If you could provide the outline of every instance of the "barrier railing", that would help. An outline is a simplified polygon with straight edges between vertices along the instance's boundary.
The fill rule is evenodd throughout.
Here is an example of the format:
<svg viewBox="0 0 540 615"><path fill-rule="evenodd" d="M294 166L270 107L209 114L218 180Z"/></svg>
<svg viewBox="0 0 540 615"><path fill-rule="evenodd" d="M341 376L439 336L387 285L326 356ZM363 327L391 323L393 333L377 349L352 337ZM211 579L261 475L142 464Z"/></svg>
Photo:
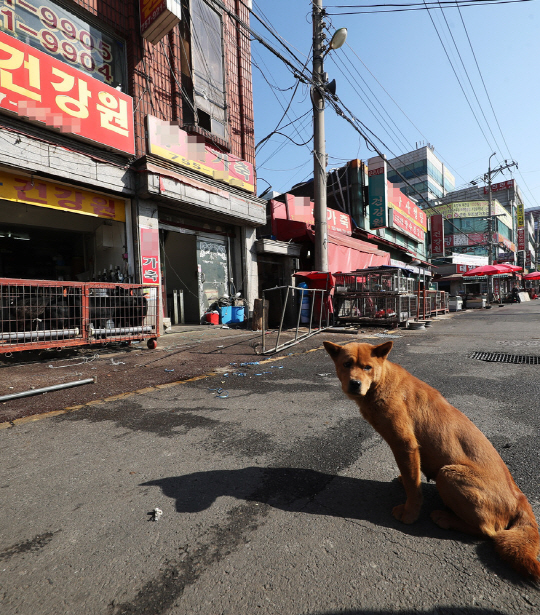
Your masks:
<svg viewBox="0 0 540 615"><path fill-rule="evenodd" d="M149 348L155 348L158 334L159 295L155 287L133 284L91 282L87 283L0 278L0 354L28 350L147 339Z"/></svg>
<svg viewBox="0 0 540 615"><path fill-rule="evenodd" d="M278 286L263 291L262 312L262 355L273 354L298 343L330 327L330 314L328 304L328 291L323 289L307 289L290 286ZM266 294L278 291L286 291L276 341L273 348L266 349L266 313ZM282 333L286 312L290 310L289 303L293 297L293 293L297 294L298 303L294 333L294 338L283 343L279 343ZM306 325L308 329L307 333L300 334L300 329L302 324ZM309 297L309 308L305 308L304 297ZM318 322L318 326L313 327L314 320ZM314 311L317 307L318 315ZM307 320L304 324L301 320Z"/></svg>

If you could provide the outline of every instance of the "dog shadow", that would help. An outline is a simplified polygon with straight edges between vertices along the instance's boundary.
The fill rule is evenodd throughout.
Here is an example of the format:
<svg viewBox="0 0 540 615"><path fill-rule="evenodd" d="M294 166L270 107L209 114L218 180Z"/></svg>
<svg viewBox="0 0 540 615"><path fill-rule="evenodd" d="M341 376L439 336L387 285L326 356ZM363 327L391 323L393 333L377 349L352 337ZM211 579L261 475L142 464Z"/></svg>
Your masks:
<svg viewBox="0 0 540 615"><path fill-rule="evenodd" d="M214 470L164 478L145 482L140 486L158 486L166 496L175 500L177 513L196 513L207 509L220 497L227 496L246 501L261 503L286 512L298 512L364 521L394 529L412 535L454 539L459 535L439 529L429 518L429 511L443 506L434 485L424 484L423 489L425 502L419 522L408 526L398 521L392 516L392 508L406 499L402 485L397 480L386 482L341 476L309 469L282 467L269 468L247 467L235 470Z"/></svg>
<svg viewBox="0 0 540 615"><path fill-rule="evenodd" d="M444 507L435 485L431 483L423 483L424 504L418 522L409 525L396 520L392 515L392 508L406 499L402 485L396 480L389 482L335 475L309 469L285 467L246 467L234 470L214 470L158 479L143 483L139 486L158 486L164 495L175 500L177 513L197 513L207 509L220 497L226 496L247 502L256 502L287 512L320 515L366 522L395 530L407 535L476 544L478 556L484 566L512 584L524 584L523 579L498 558L492 545L487 541L439 528L429 517L430 511Z"/></svg>

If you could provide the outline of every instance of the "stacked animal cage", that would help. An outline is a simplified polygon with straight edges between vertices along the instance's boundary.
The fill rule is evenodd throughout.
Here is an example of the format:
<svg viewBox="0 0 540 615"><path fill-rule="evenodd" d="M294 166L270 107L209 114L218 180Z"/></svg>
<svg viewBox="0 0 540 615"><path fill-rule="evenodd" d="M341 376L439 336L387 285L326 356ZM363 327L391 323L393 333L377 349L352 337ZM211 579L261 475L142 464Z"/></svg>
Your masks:
<svg viewBox="0 0 540 615"><path fill-rule="evenodd" d="M387 326L395 326L408 323L408 321L426 319L448 312L449 295L442 291L421 289L418 277L399 267L383 267L385 268L359 270L348 273L335 273L336 284L334 294L334 318L336 323L369 323Z"/></svg>
<svg viewBox="0 0 540 615"><path fill-rule="evenodd" d="M158 332L158 305L159 297L156 288L137 284L85 283L0 278L0 354L25 350L42 349L111 342L128 342L146 339L149 348L156 348Z"/></svg>

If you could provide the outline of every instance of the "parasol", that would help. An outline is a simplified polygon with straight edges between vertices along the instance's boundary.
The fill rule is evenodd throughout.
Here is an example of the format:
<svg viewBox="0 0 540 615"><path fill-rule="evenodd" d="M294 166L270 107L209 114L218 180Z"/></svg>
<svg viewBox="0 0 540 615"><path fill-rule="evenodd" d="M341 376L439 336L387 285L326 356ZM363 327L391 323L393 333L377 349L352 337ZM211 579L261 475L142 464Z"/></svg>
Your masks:
<svg viewBox="0 0 540 615"><path fill-rule="evenodd" d="M507 267L511 266L501 265L484 265L475 268L463 274L464 277L475 276L483 276L498 275L511 272L512 271Z"/></svg>

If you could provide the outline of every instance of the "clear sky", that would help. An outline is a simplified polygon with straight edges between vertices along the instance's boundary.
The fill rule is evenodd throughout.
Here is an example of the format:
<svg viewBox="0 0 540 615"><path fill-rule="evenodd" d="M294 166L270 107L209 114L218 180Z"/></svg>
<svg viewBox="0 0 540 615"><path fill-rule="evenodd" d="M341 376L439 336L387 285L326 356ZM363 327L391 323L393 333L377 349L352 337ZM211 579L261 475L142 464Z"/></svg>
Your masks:
<svg viewBox="0 0 540 615"><path fill-rule="evenodd" d="M329 38L336 28L348 27L347 45L326 55L325 67L330 79L336 79L338 97L377 137L371 137L382 152L392 158L428 143L455 176L457 189L487 173L489 156L493 153L492 168L513 160L520 166L493 177L493 183L514 178L522 191L526 208L540 207L540 156L538 152L540 137L540 0L526 2L482 6L376 14L330 15L326 18ZM311 102L307 85L300 84L279 129L299 145L280 135L274 135L257 149L258 194L271 184L274 190L282 192L313 175ZM258 42L252 43L256 144L275 129L290 101L297 82L289 69ZM252 16L251 27L296 65L286 47L311 71L312 20L310 0L253 0L253 10L285 40L285 47ZM375 155L352 127L328 107L325 114L328 169L339 167L352 158L367 159ZM337 9L338 5L367 5L384 4L381 0L328 0L323 4L329 13L368 9ZM406 4L410 0L387 0L387 2Z"/></svg>

